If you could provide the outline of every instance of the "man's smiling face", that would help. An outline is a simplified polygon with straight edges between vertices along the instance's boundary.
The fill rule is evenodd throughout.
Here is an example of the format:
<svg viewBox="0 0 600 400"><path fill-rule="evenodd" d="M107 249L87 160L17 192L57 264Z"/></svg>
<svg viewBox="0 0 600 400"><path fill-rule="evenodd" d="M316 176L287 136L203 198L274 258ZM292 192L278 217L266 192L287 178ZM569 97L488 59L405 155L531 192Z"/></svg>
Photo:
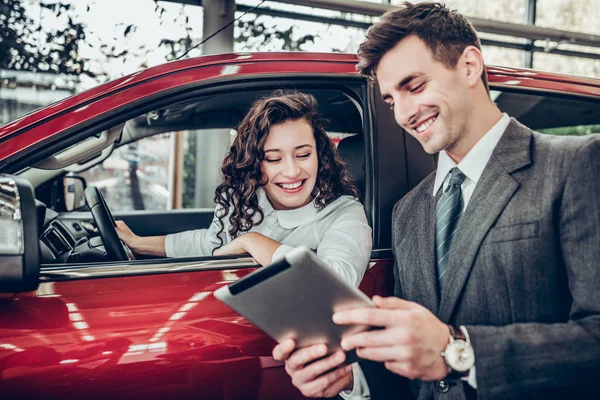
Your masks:
<svg viewBox="0 0 600 400"><path fill-rule="evenodd" d="M406 130L420 142L426 152L431 154L450 149L466 134L470 103L470 95L468 83L460 67L450 68L435 59L432 52L418 36L409 36L400 42L382 57L376 69L376 77L384 100L392 107L397 123Z"/></svg>

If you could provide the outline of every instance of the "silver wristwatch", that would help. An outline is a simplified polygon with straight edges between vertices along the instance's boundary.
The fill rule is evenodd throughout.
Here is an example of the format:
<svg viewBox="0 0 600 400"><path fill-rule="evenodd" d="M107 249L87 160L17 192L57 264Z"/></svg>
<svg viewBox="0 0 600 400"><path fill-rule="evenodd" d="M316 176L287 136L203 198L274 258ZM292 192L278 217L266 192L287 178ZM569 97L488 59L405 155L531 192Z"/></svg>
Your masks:
<svg viewBox="0 0 600 400"><path fill-rule="evenodd" d="M449 342L445 349L441 354L445 361L448 367L448 375L445 379L459 379L468 376L470 369L474 366L475 362L474 352L469 339L466 329L462 326L458 329L452 326L449 326L450 332Z"/></svg>

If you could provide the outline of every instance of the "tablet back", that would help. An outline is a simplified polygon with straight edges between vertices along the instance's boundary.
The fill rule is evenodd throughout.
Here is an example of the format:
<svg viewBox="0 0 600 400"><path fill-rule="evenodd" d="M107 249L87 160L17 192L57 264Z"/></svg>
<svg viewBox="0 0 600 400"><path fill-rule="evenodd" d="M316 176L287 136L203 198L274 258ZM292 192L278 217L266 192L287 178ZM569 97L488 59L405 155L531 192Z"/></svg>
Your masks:
<svg viewBox="0 0 600 400"><path fill-rule="evenodd" d="M304 247L300 247L286 254L285 259L260 269L232 284L214 291L215 296L279 342L289 338L295 339L298 347L305 347L314 344L326 343L331 353L340 349L341 338L346 334L365 330L366 326L340 326L332 322L332 315L336 311L360 307L374 307L373 303L363 292L347 283L327 266L310 250ZM354 362L354 354L347 354L347 362Z"/></svg>

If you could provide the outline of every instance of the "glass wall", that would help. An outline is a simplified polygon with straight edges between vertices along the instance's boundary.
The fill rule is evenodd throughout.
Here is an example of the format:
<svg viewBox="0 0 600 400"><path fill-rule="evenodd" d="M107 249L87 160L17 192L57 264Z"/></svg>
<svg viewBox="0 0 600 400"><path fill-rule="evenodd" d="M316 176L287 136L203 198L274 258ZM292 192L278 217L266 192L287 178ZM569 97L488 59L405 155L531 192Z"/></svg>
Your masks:
<svg viewBox="0 0 600 400"><path fill-rule="evenodd" d="M202 40L203 7L176 1L132 0L59 0L48 2L33 0L11 0L12 7L0 7L0 19L6 39L0 42L0 54L11 55L0 61L0 124L4 124L32 110L103 82L175 59ZM325 23L303 21L299 18L286 18L263 15L259 13L246 14L235 25L234 51L277 51L281 50L355 53L365 34L365 29ZM597 0L537 0L536 24L540 26L600 35L600 8ZM445 4L467 16L514 23L525 23L528 0L444 0ZM536 53L532 67L546 70L600 77L598 60ZM369 24L378 18L329 10L318 10L285 2L274 1L263 4L262 8L356 21ZM524 67L524 57L521 51L493 46L484 46L484 55L488 64ZM535 46L600 53L600 48L588 49L571 45L537 41ZM481 32L482 39L524 43L524 39L501 37ZM368 2L398 5L404 0L363 0ZM259 0L240 0L239 4L247 6L259 5ZM201 47L191 51L190 56L202 55Z"/></svg>
<svg viewBox="0 0 600 400"><path fill-rule="evenodd" d="M543 27L600 35L600 3L596 0L537 0L537 10L536 25Z"/></svg>
<svg viewBox="0 0 600 400"><path fill-rule="evenodd" d="M525 22L526 5L525 0L504 0L500 1L480 0L446 0L442 2L448 7L457 10L466 16L517 23ZM397 5L401 5L406 0L392 0L390 4ZM419 0L412 3L420 3L429 0Z"/></svg>
<svg viewBox="0 0 600 400"><path fill-rule="evenodd" d="M582 58L565 56L548 53L536 52L533 61L533 68L541 70L548 71L592 77L600 77L600 60L596 60L587 58Z"/></svg>

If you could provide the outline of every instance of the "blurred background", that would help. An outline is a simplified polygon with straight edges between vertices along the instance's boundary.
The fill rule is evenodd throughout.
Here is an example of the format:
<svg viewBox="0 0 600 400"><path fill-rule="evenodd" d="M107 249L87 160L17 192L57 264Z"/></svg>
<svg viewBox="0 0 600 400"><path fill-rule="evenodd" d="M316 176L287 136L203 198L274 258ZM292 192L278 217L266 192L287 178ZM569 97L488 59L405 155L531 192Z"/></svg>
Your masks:
<svg viewBox="0 0 600 400"><path fill-rule="evenodd" d="M0 0L0 125L8 123L36 109L115 78L179 58L226 52L269 51L356 52L368 27L387 9L402 2L395 0L314 0L280 1L236 0ZM445 4L470 18L482 38L486 64L529 68L600 78L600 0L446 0ZM214 189L218 183L218 165L236 132L228 129L215 136L215 130L161 133L118 148L103 163L79 174L103 190L113 211L213 207ZM174 167L183 175L183 192L175 202L170 194L169 186ZM213 160L197 160L198 146L215 148ZM201 46L202 40L223 27L222 22L237 19L234 24ZM206 163L211 177L197 177L200 162ZM345 133L331 133L335 141ZM174 159L182 160L180 166L174 165Z"/></svg>

